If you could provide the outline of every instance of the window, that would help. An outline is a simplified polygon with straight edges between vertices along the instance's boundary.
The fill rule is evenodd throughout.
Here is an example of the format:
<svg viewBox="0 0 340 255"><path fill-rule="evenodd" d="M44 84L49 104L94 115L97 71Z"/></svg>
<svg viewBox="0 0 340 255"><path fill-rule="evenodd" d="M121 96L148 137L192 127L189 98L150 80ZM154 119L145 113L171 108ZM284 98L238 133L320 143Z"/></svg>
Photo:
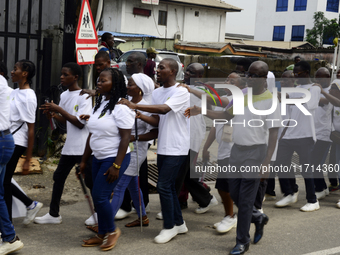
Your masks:
<svg viewBox="0 0 340 255"><path fill-rule="evenodd" d="M276 12L280 12L287 11L288 7L288 0L277 0Z"/></svg>
<svg viewBox="0 0 340 255"><path fill-rule="evenodd" d="M330 37L325 36L323 39L323 44L326 44L333 45L334 43L333 44L334 36L330 36Z"/></svg>
<svg viewBox="0 0 340 255"><path fill-rule="evenodd" d="M165 11L161 11L160 9L159 14L158 21L158 25L162 25L166 26L167 24L167 12Z"/></svg>
<svg viewBox="0 0 340 255"><path fill-rule="evenodd" d="M304 25L300 26L293 26L292 29L292 34L291 41L303 41L304 37L304 33L305 27Z"/></svg>
<svg viewBox="0 0 340 255"><path fill-rule="evenodd" d="M195 17L199 17L199 11L195 11Z"/></svg>
<svg viewBox="0 0 340 255"><path fill-rule="evenodd" d="M305 11L307 7L307 0L295 0L294 11Z"/></svg>
<svg viewBox="0 0 340 255"><path fill-rule="evenodd" d="M327 0L327 2L326 11L333 12L334 12L338 13L339 9L339 0Z"/></svg>
<svg viewBox="0 0 340 255"><path fill-rule="evenodd" d="M284 41L285 31L285 26L274 26L273 39L273 41Z"/></svg>

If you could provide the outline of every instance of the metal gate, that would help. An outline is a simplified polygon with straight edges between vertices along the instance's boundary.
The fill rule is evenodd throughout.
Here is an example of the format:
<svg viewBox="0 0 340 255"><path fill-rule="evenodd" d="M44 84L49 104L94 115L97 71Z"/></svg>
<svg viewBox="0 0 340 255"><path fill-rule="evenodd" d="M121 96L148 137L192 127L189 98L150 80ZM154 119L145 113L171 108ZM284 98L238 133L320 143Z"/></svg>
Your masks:
<svg viewBox="0 0 340 255"><path fill-rule="evenodd" d="M0 47L4 50L3 60L7 65L9 72L13 69L15 63L21 59L30 59L36 66L36 75L33 81L33 89L35 90L40 87L40 78L41 52L42 54L41 45L42 10L42 0L2 0L0 3ZM8 81L10 86L14 86L11 81Z"/></svg>

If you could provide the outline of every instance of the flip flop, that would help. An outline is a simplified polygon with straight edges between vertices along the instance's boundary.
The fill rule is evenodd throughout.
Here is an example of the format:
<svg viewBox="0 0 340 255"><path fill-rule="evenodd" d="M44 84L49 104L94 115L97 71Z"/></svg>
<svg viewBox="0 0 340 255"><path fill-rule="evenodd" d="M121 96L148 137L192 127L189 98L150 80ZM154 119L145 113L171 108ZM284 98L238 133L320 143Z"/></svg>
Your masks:
<svg viewBox="0 0 340 255"><path fill-rule="evenodd" d="M102 245L104 239L99 237L98 235L95 236L85 240L83 240L84 244L83 242L82 247L93 247L97 246Z"/></svg>
<svg viewBox="0 0 340 255"><path fill-rule="evenodd" d="M94 225L90 226L86 226L86 228L96 233L98 233L98 225Z"/></svg>

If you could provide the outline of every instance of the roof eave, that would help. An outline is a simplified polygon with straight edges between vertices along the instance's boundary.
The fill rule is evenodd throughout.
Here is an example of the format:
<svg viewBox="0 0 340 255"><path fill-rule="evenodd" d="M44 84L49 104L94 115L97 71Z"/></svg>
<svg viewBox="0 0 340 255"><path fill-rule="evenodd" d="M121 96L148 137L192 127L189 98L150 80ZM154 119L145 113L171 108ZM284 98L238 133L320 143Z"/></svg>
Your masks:
<svg viewBox="0 0 340 255"><path fill-rule="evenodd" d="M182 2L180 3L176 1L168 0L160 0L160 2L169 3L184 5L189 6L195 6L207 8L213 9L222 10L226 12L240 12L244 9L225 8L221 7L210 6L204 5L193 3L186 3Z"/></svg>

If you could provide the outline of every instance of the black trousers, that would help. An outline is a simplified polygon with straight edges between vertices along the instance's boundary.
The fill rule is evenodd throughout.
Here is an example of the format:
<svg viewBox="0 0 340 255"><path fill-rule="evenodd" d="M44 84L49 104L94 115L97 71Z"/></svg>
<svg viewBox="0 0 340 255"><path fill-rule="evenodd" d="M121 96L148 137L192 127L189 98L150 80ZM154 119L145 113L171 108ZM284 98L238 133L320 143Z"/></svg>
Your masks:
<svg viewBox="0 0 340 255"><path fill-rule="evenodd" d="M314 146L312 153L311 159L311 163L314 167L314 175L313 173L314 178L315 190L316 192L320 192L327 188L327 185L324 179L323 172L322 170L320 171L316 170L317 168L322 169L322 165L325 162L322 162L325 157L325 155L327 155L332 142L323 141L321 140L317 140Z"/></svg>
<svg viewBox="0 0 340 255"><path fill-rule="evenodd" d="M333 166L337 163L336 160L336 144L334 143L332 143L331 147L329 160L329 164L332 164ZM328 172L328 177L331 185L334 186L338 186L338 172L337 174L334 170L333 172Z"/></svg>
<svg viewBox="0 0 340 255"><path fill-rule="evenodd" d="M278 146L277 158L274 166L284 166L291 167L291 161L294 151L299 155L300 165L302 165L302 174L304 178L306 191L306 198L309 203L315 203L316 201L315 189L314 185L313 172L311 167L306 166L311 163L311 154L314 144L313 137L308 138L292 139L281 139ZM298 191L298 187L295 178L295 174L292 167L290 173L285 173L279 172L279 178L281 189L285 196L293 194Z"/></svg>
<svg viewBox="0 0 340 255"><path fill-rule="evenodd" d="M236 240L237 244L246 244L250 242L250 236L249 231L251 223L260 222L262 215L255 207L254 204L256 196L257 195L260 182L260 176L258 173L256 179L254 174L244 173L237 173L238 177L229 179L230 196L238 208L237 235ZM230 166L234 166L239 172L242 167L260 166L264 159L266 154L267 148L266 144L253 146L241 146L234 144L232 148L229 162Z"/></svg>
<svg viewBox="0 0 340 255"><path fill-rule="evenodd" d="M183 183L191 195L194 201L197 202L200 207L207 207L212 199L212 196L206 188L202 184L199 180L198 176L195 176L193 168L194 168L194 164L196 160L198 153L190 150L188 155L179 172L176 179L176 191L178 196L179 196Z"/></svg>
<svg viewBox="0 0 340 255"><path fill-rule="evenodd" d="M79 155L73 156L75 155L61 155L61 157L57 168L54 173L53 178L54 181L51 201L50 204L50 208L49 212L51 216L55 217L59 217L60 202L64 187L65 182L71 170L75 165L80 163L82 158L83 157ZM91 170L85 169L85 175L89 175L87 173ZM91 169L91 164L87 163L87 164L86 168L90 168Z"/></svg>
<svg viewBox="0 0 340 255"><path fill-rule="evenodd" d="M4 186L4 197L6 204L10 220L12 220L12 196L14 196L24 203L26 207L30 206L31 205L33 201L29 198L19 189L14 185L11 182L11 180L15 171L18 162L21 156L25 152L27 148L22 146L16 145L12 156L10 160L7 164L6 167L6 171L3 184Z"/></svg>

